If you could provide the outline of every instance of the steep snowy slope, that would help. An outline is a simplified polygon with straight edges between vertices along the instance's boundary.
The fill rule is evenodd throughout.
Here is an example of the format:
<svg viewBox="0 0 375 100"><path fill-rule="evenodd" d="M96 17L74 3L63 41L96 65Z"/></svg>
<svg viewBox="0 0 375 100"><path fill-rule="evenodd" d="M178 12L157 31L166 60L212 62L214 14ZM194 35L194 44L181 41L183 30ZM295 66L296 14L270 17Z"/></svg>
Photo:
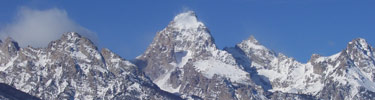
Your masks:
<svg viewBox="0 0 375 100"><path fill-rule="evenodd" d="M240 95L244 98L263 98L262 92L259 91L260 95L253 94L245 95L241 95L240 91L252 92L252 91L256 92L255 88L260 88L258 87L253 87L248 74L240 68L237 65L233 57L225 51L219 50L216 47L209 31L202 22L198 21L194 12L190 11L179 14L175 17L166 28L156 34L156 36L144 54L138 57L138 65L142 66L145 73L162 89L174 93L180 94L184 96L190 96L208 99L226 99L241 98ZM241 88L236 90L234 87Z"/></svg>
<svg viewBox="0 0 375 100"><path fill-rule="evenodd" d="M166 28L157 33L153 41L148 48L145 53L137 57L136 64L140 66L146 74L148 76L162 89L169 92L179 94L183 97L192 97L206 99L234 100L259 99L282 98L290 98L292 94L284 94L280 93L271 97L272 93L267 91L253 81L250 74L245 67L241 66L232 55L225 51L217 49L213 39L209 31L205 25L197 19L195 13L191 11L187 11L176 16L174 18ZM305 98L309 96L301 96L295 95L296 98Z"/></svg>
<svg viewBox="0 0 375 100"><path fill-rule="evenodd" d="M368 45L364 39L356 39L348 44L348 48L337 54L327 57L322 57L316 54L314 54L309 62L304 64L296 61L292 58L287 57L282 54L277 54L261 45L254 37L252 37L231 48L226 48L226 50L232 54L236 59L238 63L252 75L253 80L259 80L255 83L264 87L272 92L276 91L280 91L284 93L294 93L310 95L323 99L345 99L349 100L354 99L374 99L374 67L375 62L374 61L373 48L369 45Z"/></svg>
<svg viewBox="0 0 375 100"><path fill-rule="evenodd" d="M347 48L341 52L328 57L322 57L316 54L312 55L311 60L306 63L301 63L280 53L276 53L268 49L262 45L252 36L233 47L226 48L222 50L217 49L213 39L208 29L197 18L194 12L189 11L177 15L166 28L156 34L156 36L144 54L138 57L136 62L149 77L162 89L172 93L180 94L184 97L194 97L206 99L310 99L332 99L339 100L344 99L348 100L355 99L374 99L374 76L375 63L373 49L364 39L356 39L349 43Z"/></svg>
<svg viewBox="0 0 375 100"><path fill-rule="evenodd" d="M73 32L69 33L65 33L60 39L50 43L47 48L34 48L30 47L24 48L19 48L17 43L10 38L6 39L4 43L1 43L0 82L10 85L22 91L37 97L48 100L55 99L87 99L85 100L97 99L176 99L180 98L167 92L162 91L148 79L138 69L136 66L118 56L107 49L103 49L100 53L91 41Z"/></svg>
<svg viewBox="0 0 375 100"><path fill-rule="evenodd" d="M252 36L249 39L245 40L239 44L232 48L226 48L227 51L234 55L237 60L248 72L252 73L253 77L251 78L257 79L259 84L265 87L269 87L266 89L272 89L269 91L279 91L291 93L300 93L315 94L319 92L318 88L321 88L320 84L314 84L318 82L319 75L313 73L313 66L309 65L302 64L292 58L287 57L281 53L277 54L263 46Z"/></svg>
<svg viewBox="0 0 375 100"><path fill-rule="evenodd" d="M328 57L318 57L317 59L310 61L315 64L314 68L317 67L316 69L322 69L316 72L323 76L323 80L324 86L321 92L317 96L321 98L328 99L375 99L375 77L374 79L375 73L375 61L374 50L363 38L359 38L349 42L349 43L346 49L335 55ZM319 64L321 66L315 66Z"/></svg>

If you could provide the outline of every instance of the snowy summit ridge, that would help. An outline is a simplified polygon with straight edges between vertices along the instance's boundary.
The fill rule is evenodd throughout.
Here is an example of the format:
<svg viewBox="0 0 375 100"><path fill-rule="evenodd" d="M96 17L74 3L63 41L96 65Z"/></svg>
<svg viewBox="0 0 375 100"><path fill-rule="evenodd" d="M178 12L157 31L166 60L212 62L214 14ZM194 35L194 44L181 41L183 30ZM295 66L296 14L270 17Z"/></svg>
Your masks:
<svg viewBox="0 0 375 100"><path fill-rule="evenodd" d="M199 27L200 26L204 26L204 24L198 20L198 19L194 11L187 11L182 13L181 13L174 17L173 21L171 22L173 23L172 26L176 28L183 29L195 29Z"/></svg>
<svg viewBox="0 0 375 100"><path fill-rule="evenodd" d="M214 95L222 95L222 97L228 96L230 94L245 94L246 92L250 92L252 87L242 87L240 88L246 90L240 93L236 93L233 91L229 91L234 87L226 87L235 84L242 84L247 86L252 85L248 73L242 70L242 68L238 66L233 57L227 52L216 47L214 40L211 35L210 32L204 24L198 20L194 12L188 11L177 15L166 28L156 34L155 38L146 51L146 52L137 58L138 64L142 69L161 89L169 92L181 94L185 96L199 97L205 99L221 98ZM241 98L261 98L264 96L258 95L248 95ZM220 87L226 91L215 90ZM216 86L217 82L221 82L221 86ZM207 86L210 85L210 87L195 87L198 86ZM196 81L198 80L207 80L205 81ZM211 91L213 92L206 92Z"/></svg>
<svg viewBox="0 0 375 100"><path fill-rule="evenodd" d="M123 59L107 49L103 49L102 51L97 50L96 46L88 39L75 32L69 32L62 35L60 39L50 42L47 48L36 48L30 47L22 48L18 48L17 43L8 39L3 43L0 44L0 83L4 83L10 85L15 88L36 97L47 100L62 99L77 99L84 100L101 99L106 100L113 99L117 100L118 99L168 99L170 100L179 99L179 97L161 90L147 78L143 74L135 65Z"/></svg>
<svg viewBox="0 0 375 100"><path fill-rule="evenodd" d="M197 17L193 11L188 11L177 15L166 28L156 34L155 38L146 51L146 52L137 58L140 62L137 62L142 69L162 90L183 95L183 97L198 97L204 99L223 99L227 100L246 99L333 99L362 99L366 94L367 98L374 98L375 95L373 90L374 75L370 74L375 72L374 62L371 62L374 58L372 47L367 44L365 40L360 38L352 41L344 51L328 57L313 55L312 59L307 63L302 63L281 53L276 53L262 45L252 36L233 47L228 47L223 50L217 49L211 34L208 29ZM365 79L354 82L359 76ZM335 89L338 91L326 91ZM349 90L343 87L350 87ZM249 96L248 93L254 93ZM345 70L349 71L346 74ZM373 96L368 94L374 94Z"/></svg>

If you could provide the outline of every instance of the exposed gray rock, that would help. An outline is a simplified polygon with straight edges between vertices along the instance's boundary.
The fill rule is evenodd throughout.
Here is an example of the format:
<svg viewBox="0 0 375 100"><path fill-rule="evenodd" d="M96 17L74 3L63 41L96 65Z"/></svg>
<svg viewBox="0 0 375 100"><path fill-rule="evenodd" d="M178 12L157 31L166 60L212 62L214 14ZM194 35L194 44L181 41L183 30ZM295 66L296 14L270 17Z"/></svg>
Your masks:
<svg viewBox="0 0 375 100"><path fill-rule="evenodd" d="M142 68L143 71L162 89L173 93L180 94L182 97L187 98L195 97L207 100L217 99L220 100L236 100L259 99L268 99L265 95L269 95L270 93L252 81L250 73L243 71L247 68L240 67L232 55L225 51L217 49L213 39L208 29L204 25L204 24L198 21L194 12L189 11L189 12L182 13L176 16L165 29L157 33L153 41L148 48L145 53L138 57L135 63ZM229 70L227 71L236 70L239 72L225 73L223 74L212 70L226 70L221 68L226 68ZM184 21L182 23L180 18L190 19L188 22ZM201 70L200 69L208 68L209 69ZM232 77L234 75L238 75L240 76ZM212 72L204 72L209 70Z"/></svg>
<svg viewBox="0 0 375 100"><path fill-rule="evenodd" d="M106 49L104 49L100 52L98 51L96 46L88 39L73 32L65 33L59 40L53 41L49 44L47 48L34 48L30 47L24 48L19 48L17 43L8 39L3 43L1 45L1 53L2 57L6 57L8 61L1 60L0 82L4 83L37 97L48 100L61 99L103 99L107 100L112 99L129 99L134 100L141 99L145 100L176 99L181 99L179 97L161 90L146 77L144 75L135 65Z"/></svg>
<svg viewBox="0 0 375 100"><path fill-rule="evenodd" d="M375 84L373 79L375 66L373 50L374 50L363 38L355 39L349 43L347 48L341 52L326 58L316 54L313 55L308 63L304 64L296 61L292 58L288 58L282 54L276 54L259 44L253 36L232 48L227 48L225 49L235 57L237 62L244 66L253 75L264 77L265 78L253 77L253 80L259 79L256 83L266 89L265 87L270 87L269 91L279 91L277 92L273 92L272 99L276 98L279 99L292 99L297 96L300 99L319 99L340 100L344 99L346 100L359 99L363 100L374 99L373 93ZM271 83L271 86L267 85Z"/></svg>
<svg viewBox="0 0 375 100"><path fill-rule="evenodd" d="M185 98L196 97L203 99L244 100L249 99L285 99L289 100L302 99L304 100L315 99L349 100L354 99L374 99L372 94L375 90L374 76L375 64L374 56L372 47L366 43L364 39L356 39L348 44L348 48L339 53L328 57L324 57L316 54L312 55L311 60L306 63L301 63L292 58L268 49L262 45L252 36L233 47L225 48L225 51L217 49L213 39L210 33L203 23L199 22L193 12L189 11L176 16L165 29L157 33L153 41L148 48L145 53L138 57L135 62L161 89L178 94ZM239 70L231 72L234 68ZM230 77L234 75L239 75L236 77ZM241 82L237 80L242 77Z"/></svg>

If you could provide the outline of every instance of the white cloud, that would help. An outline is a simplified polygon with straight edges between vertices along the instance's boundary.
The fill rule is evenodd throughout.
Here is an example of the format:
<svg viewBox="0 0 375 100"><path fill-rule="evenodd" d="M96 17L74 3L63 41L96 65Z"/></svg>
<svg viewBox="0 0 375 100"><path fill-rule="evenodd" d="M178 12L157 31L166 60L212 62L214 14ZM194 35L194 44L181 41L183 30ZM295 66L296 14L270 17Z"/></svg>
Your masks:
<svg viewBox="0 0 375 100"><path fill-rule="evenodd" d="M21 8L17 14L14 21L1 29L0 34L3 39L8 36L11 37L19 43L21 47L24 47L30 45L34 47L46 47L50 41L56 40L60 38L63 33L70 32L77 32L83 36L89 38L93 41L97 40L96 34L83 27L79 25L69 18L67 12L63 10L55 8L44 10L39 10L27 8Z"/></svg>

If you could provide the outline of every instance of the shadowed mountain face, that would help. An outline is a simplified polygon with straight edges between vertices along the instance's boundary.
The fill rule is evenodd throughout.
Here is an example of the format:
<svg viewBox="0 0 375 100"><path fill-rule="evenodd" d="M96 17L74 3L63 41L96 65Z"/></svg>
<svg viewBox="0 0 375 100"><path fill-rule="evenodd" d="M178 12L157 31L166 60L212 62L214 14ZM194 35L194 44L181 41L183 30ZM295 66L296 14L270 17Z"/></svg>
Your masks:
<svg viewBox="0 0 375 100"><path fill-rule="evenodd" d="M21 91L14 88L6 84L2 83L0 83L0 99L3 100L41 100L38 98L33 96Z"/></svg>

